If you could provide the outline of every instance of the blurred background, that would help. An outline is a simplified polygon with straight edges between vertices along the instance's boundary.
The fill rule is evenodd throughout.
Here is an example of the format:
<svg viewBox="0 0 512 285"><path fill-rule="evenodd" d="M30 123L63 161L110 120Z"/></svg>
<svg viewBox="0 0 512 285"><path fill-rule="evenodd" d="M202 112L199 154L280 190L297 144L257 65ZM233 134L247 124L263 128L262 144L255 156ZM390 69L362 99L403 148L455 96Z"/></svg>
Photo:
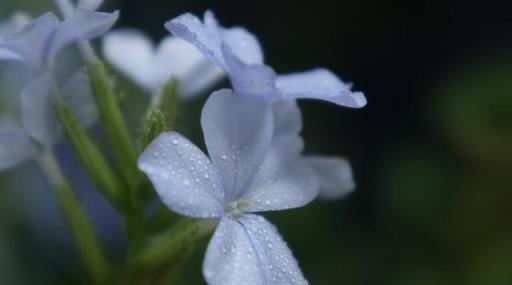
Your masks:
<svg viewBox="0 0 512 285"><path fill-rule="evenodd" d="M512 94L512 3L508 1L461 1L457 0L407 1L343 0L310 1L296 0L281 1L111 0L104 5L103 10L121 9L122 15L117 27L130 27L144 30L156 41L167 34L163 22L186 11L198 14L211 8L225 26L242 25L257 35L264 46L267 62L281 73L298 71L320 66L330 68L347 81L353 82L356 90L364 91L370 103L364 109L353 110L319 102L301 101L307 152L345 156L352 162L358 189L345 199L331 202L316 201L307 207L267 215L278 227L293 251L311 284L380 285L512 285ZM60 218L52 192L37 166L28 163L0 174L0 284L80 284L80 265L64 222ZM118 217L95 193L66 144L58 149L68 172L111 255L122 255L124 242ZM51 0L1 0L0 20L15 11L24 10L34 17L53 7ZM183 104L188 133L198 142L202 140L198 114L204 101L204 97ZM201 265L204 252L201 248L183 274L181 285L202 284ZM138 122L145 96L128 92L123 104L134 126Z"/></svg>

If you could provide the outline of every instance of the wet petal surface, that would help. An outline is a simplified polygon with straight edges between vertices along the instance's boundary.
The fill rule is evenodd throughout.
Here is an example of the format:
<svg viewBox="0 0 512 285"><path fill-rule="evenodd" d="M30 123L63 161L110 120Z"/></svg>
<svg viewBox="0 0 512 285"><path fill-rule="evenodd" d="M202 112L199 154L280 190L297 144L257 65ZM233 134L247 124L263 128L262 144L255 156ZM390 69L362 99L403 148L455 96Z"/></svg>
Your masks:
<svg viewBox="0 0 512 285"><path fill-rule="evenodd" d="M260 168L248 190L243 195L242 199L252 201L247 211L252 212L282 210L304 206L315 198L318 193L318 183L315 175L310 167L303 161L302 156L303 143L301 137L294 135L277 137L273 142Z"/></svg>
<svg viewBox="0 0 512 285"><path fill-rule="evenodd" d="M201 119L201 123L208 152L225 188L227 200L236 199L251 181L265 155L272 140L273 122L271 110L268 104L256 98L238 96L228 89L224 89L215 92L210 96L203 109Z"/></svg>
<svg viewBox="0 0 512 285"><path fill-rule="evenodd" d="M262 285L276 284L287 285L307 284L292 253L274 226L260 216L254 215L245 215L237 221L227 218L223 218L209 244L203 267L203 273L209 285L237 285L241 284Z"/></svg>
<svg viewBox="0 0 512 285"><path fill-rule="evenodd" d="M323 100L347 107L358 108L365 106L367 101L363 93L351 91L351 84L344 83L333 73L326 69L316 69L304 72L277 76L276 85L281 94L275 99L298 99L298 98Z"/></svg>
<svg viewBox="0 0 512 285"><path fill-rule="evenodd" d="M224 194L215 172L209 159L192 143L177 133L173 132L165 132L158 136L146 149L139 158L138 163L139 169L146 173L146 174L153 184L162 201L172 210L183 215L200 218L215 217L221 216L223 212L223 206Z"/></svg>

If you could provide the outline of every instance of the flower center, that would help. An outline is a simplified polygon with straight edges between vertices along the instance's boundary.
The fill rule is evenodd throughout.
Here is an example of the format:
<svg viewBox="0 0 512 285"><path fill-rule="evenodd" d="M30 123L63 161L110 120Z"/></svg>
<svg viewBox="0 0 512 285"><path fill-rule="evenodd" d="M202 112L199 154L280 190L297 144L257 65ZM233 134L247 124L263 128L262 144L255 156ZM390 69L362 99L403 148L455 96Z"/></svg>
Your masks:
<svg viewBox="0 0 512 285"><path fill-rule="evenodd" d="M245 213L247 209L251 206L252 202L252 200L238 200L230 202L225 206L225 210L227 214L233 218L237 219L238 218L243 214Z"/></svg>

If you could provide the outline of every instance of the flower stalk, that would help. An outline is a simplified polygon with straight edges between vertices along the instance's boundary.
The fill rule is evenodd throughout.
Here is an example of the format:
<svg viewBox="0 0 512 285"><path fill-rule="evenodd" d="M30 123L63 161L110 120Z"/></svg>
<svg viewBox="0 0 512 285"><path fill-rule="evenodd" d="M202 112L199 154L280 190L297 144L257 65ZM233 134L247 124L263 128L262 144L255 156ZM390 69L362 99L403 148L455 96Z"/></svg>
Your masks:
<svg viewBox="0 0 512 285"><path fill-rule="evenodd" d="M62 100L56 100L54 107L56 116L60 123L75 152L80 159L84 167L95 184L104 197L117 209L124 213L129 212L129 205L124 192L125 186L115 173L97 146L92 140L87 133L79 124L69 109Z"/></svg>
<svg viewBox="0 0 512 285"><path fill-rule="evenodd" d="M168 230L160 235L149 238L147 242L136 255L133 256L129 262L136 268L147 269L154 269L174 260L186 252L188 248L192 247L196 243L210 234L214 228L215 223L211 221L201 221L187 218L183 218Z"/></svg>
<svg viewBox="0 0 512 285"><path fill-rule="evenodd" d="M148 111L143 120L140 135L139 148L140 152L161 133L165 131L169 131L174 129L178 115L178 105L179 103L178 88L179 81L175 79L172 79L167 82L159 93L152 98Z"/></svg>
<svg viewBox="0 0 512 285"><path fill-rule="evenodd" d="M124 176L130 186L137 183L137 180L141 175L136 166L136 161L137 153L118 103L118 97L114 89L113 82L108 73L103 63L88 64L88 72L94 97L106 135L110 143L113 154L119 166L123 171Z"/></svg>
<svg viewBox="0 0 512 285"><path fill-rule="evenodd" d="M105 285L110 284L111 277L110 272L110 267L106 257L97 240L91 225L86 215L82 210L79 202L77 198L74 194L69 184L64 177L54 156L51 152L46 152L38 159L39 163L46 174L52 185L61 207L62 212L68 223L75 240L83 262L90 277L94 284Z"/></svg>

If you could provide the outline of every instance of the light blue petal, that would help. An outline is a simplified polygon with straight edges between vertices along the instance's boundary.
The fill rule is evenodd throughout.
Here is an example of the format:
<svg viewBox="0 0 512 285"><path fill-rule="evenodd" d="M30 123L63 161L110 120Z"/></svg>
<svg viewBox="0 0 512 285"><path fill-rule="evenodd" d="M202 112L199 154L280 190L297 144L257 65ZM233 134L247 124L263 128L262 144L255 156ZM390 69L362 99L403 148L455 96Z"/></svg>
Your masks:
<svg viewBox="0 0 512 285"><path fill-rule="evenodd" d="M197 48L202 53L216 63L226 71L226 65L225 65L221 50L222 38L221 31L215 19L214 15L210 12L206 12L204 18L204 22L192 14L188 13L179 16L165 23L165 27L173 34L189 42Z"/></svg>
<svg viewBox="0 0 512 285"><path fill-rule="evenodd" d="M103 4L104 0L79 0L78 3L77 7L80 8L89 10L94 11L98 9Z"/></svg>
<svg viewBox="0 0 512 285"><path fill-rule="evenodd" d="M19 61L23 61L24 59L18 53L14 52L9 49L0 47L0 60L6 60Z"/></svg>
<svg viewBox="0 0 512 285"><path fill-rule="evenodd" d="M183 215L200 218L217 217L222 215L223 207L224 193L209 159L192 143L177 133L173 132L165 132L158 136L139 157L138 164L139 169L147 175L163 202L172 210Z"/></svg>
<svg viewBox="0 0 512 285"><path fill-rule="evenodd" d="M5 20L0 22L0 36L5 35L13 34L21 31L23 27L29 23L30 21L30 16L23 12L14 12L9 18Z"/></svg>
<svg viewBox="0 0 512 285"><path fill-rule="evenodd" d="M207 148L211 159L220 176L229 200L237 197L242 190L249 184L265 155L271 142L273 129L273 122L271 108L259 98L239 96L228 89L222 89L211 94L202 110L201 123Z"/></svg>
<svg viewBox="0 0 512 285"><path fill-rule="evenodd" d="M343 82L334 74L328 70L324 69L315 69L310 71L285 75L277 76L276 85L281 94L275 99L293 99L302 98L323 100L347 107L358 108L365 106L367 101L363 93L350 91L351 85Z"/></svg>
<svg viewBox="0 0 512 285"><path fill-rule="evenodd" d="M289 135L298 135L301 131L303 126L302 121L302 115L299 107L296 100L280 100L272 103L272 107L274 116L274 136Z"/></svg>
<svg viewBox="0 0 512 285"><path fill-rule="evenodd" d="M20 55L12 51L7 48L1 48L1 42L4 41L4 37L20 32L24 26L30 22L29 16L22 12L17 12L12 15L6 20L0 22L0 60L14 60L21 61Z"/></svg>
<svg viewBox="0 0 512 285"><path fill-rule="evenodd" d="M326 199L337 199L345 197L355 189L355 184L353 177L352 170L348 160L338 157L316 156L311 155L305 158L316 173L320 186L319 198Z"/></svg>
<svg viewBox="0 0 512 285"><path fill-rule="evenodd" d="M254 215L243 215L238 222L227 217L222 219L209 244L203 266L203 273L208 285L237 285L241 284L262 285L276 284L283 285L297 285L308 284L303 275L292 253L274 226L260 216Z"/></svg>
<svg viewBox="0 0 512 285"><path fill-rule="evenodd" d="M156 50L152 67L153 78L157 79L158 87L161 88L171 77L179 80L178 90L179 94L187 97L191 97L197 95L211 86L225 76L223 70L215 63L201 53L190 43L180 38L173 36L168 36L163 39Z"/></svg>
<svg viewBox="0 0 512 285"><path fill-rule="evenodd" d="M154 61L154 47L150 38L144 34L138 31L129 29L124 29L110 32L104 36L102 46L103 54L108 62L112 64L115 68L130 78L136 83L152 92L158 89L158 81L152 73L153 69L158 68L159 63Z"/></svg>
<svg viewBox="0 0 512 285"><path fill-rule="evenodd" d="M18 56L10 59L15 59L22 60L34 68L42 68L45 63L49 40L55 32L59 25L59 20L53 13L49 12L37 18L25 26L19 33L3 36L0 42L0 49L7 49Z"/></svg>
<svg viewBox="0 0 512 285"><path fill-rule="evenodd" d="M179 94L185 97L189 98L194 97L201 94L226 77L226 73L216 65L212 63L209 59L200 62L190 70L179 84L178 89Z"/></svg>
<svg viewBox="0 0 512 285"><path fill-rule="evenodd" d="M207 89L224 77L225 73L220 67L202 54L190 43L180 38L170 35L164 38L156 49L149 37L142 33L134 30L125 29L108 33L103 39L103 54L112 65L153 94L157 94L168 80L172 78L179 80L178 93L185 97L192 97Z"/></svg>
<svg viewBox="0 0 512 285"><path fill-rule="evenodd" d="M19 61L5 61L0 63L0 114L13 118L19 118L20 100L20 93L23 88L30 80L32 75L31 68Z"/></svg>
<svg viewBox="0 0 512 285"><path fill-rule="evenodd" d="M256 37L245 29L240 27L226 28L219 26L212 11L206 11L203 22L195 16L189 13L184 14L173 19L167 22L165 26L171 33L189 42L197 48L203 54L215 62L226 71L231 72L227 68L222 50L222 45L228 45L236 57L245 64L263 64L263 53L260 44Z"/></svg>
<svg viewBox="0 0 512 285"><path fill-rule="evenodd" d="M306 162L302 159L303 141L298 135L288 135L275 138L270 149L267 153L264 161L250 186L241 199L251 201L247 212L255 212L281 210L304 206L310 202L317 196L319 187L315 174Z"/></svg>
<svg viewBox="0 0 512 285"><path fill-rule="evenodd" d="M238 285L242 284L261 285L266 285L263 269L260 265L257 253L251 243L251 241L241 223L226 217L221 219L214 234L209 243L203 265L203 274L206 280L209 285Z"/></svg>
<svg viewBox="0 0 512 285"><path fill-rule="evenodd" d="M47 62L52 66L56 56L64 47L75 42L85 40L89 40L98 36L104 33L112 27L120 16L118 11L111 13L102 13L78 8L73 15L62 22L53 39L47 52L48 56Z"/></svg>
<svg viewBox="0 0 512 285"><path fill-rule="evenodd" d="M262 49L260 44L257 38L251 33L245 29L241 27L234 27L236 28L223 29L222 35L223 39L223 44L229 46L234 54L243 62L248 65L257 64L263 64L264 57Z"/></svg>
<svg viewBox="0 0 512 285"><path fill-rule="evenodd" d="M84 70L80 69L79 71L75 72L71 78L63 85L61 92L65 101L71 109L75 117L84 127L89 127L93 126L97 119L98 115L97 109L93 97L88 76Z"/></svg>
<svg viewBox="0 0 512 285"><path fill-rule="evenodd" d="M268 66L260 64L248 64L243 61L235 54L233 49L227 44L222 45L222 50L228 70L229 76L235 91L238 95L247 96L257 96L269 101L273 100L277 95L278 91L275 86L276 73Z"/></svg>
<svg viewBox="0 0 512 285"><path fill-rule="evenodd" d="M0 124L0 171L17 165L34 156L37 152L35 147L30 140L26 133L12 125Z"/></svg>
<svg viewBox="0 0 512 285"><path fill-rule="evenodd" d="M48 73L32 81L22 90L21 97L21 113L23 126L26 132L35 140L45 146L48 147L52 146L58 138L60 133L60 129L53 112L53 99L52 97L56 95L56 87L52 78Z"/></svg>

